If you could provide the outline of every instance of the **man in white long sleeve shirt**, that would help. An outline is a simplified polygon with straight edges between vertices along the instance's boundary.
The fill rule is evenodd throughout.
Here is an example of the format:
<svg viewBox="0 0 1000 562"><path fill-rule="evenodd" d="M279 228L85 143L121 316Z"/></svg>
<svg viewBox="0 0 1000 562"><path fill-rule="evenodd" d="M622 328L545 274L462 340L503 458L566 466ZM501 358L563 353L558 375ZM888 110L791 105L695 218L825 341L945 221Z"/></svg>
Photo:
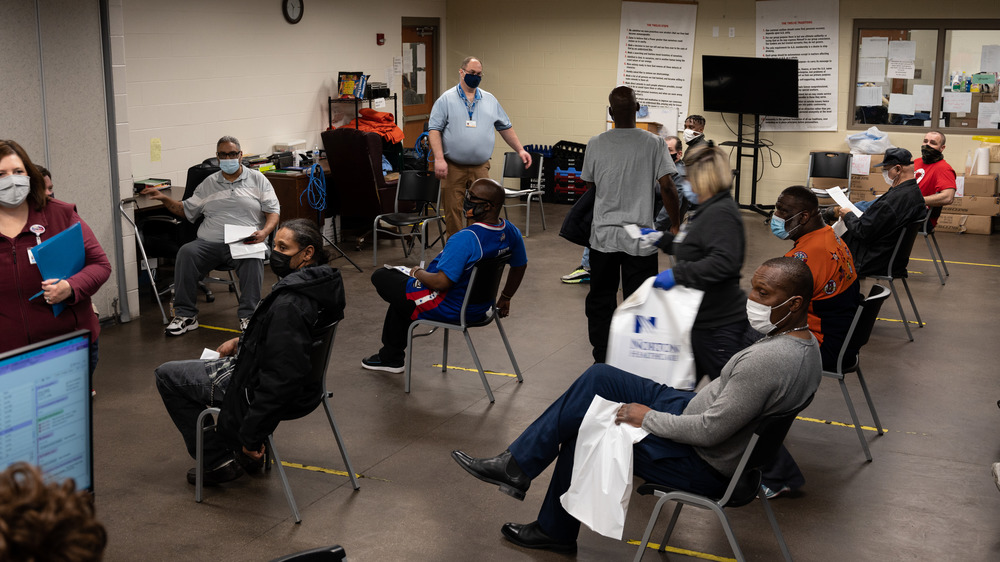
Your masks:
<svg viewBox="0 0 1000 562"><path fill-rule="evenodd" d="M800 408L816 390L821 378L821 362L818 345L805 324L813 288L810 269L797 259L784 257L767 261L755 272L747 307L751 325L767 336L730 358L719 377L697 393L674 389L601 363L590 368L500 455L492 458L474 458L458 450L451 455L467 472L522 500L532 481L554 460L558 460L537 520L527 524L506 523L502 528L503 536L521 547L574 552L580 523L563 509L558 498L569 488L578 427L595 395L622 403L615 421L647 429L651 434L634 446L633 472L646 480L702 494L722 494L758 422L768 416Z"/></svg>

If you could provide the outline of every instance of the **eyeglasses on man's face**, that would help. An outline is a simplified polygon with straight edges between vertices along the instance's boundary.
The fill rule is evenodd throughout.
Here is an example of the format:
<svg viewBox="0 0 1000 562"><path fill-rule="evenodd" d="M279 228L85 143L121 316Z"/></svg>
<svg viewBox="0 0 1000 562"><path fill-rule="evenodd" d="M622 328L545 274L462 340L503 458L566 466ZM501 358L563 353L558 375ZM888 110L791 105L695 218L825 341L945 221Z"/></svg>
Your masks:
<svg viewBox="0 0 1000 562"><path fill-rule="evenodd" d="M217 157L220 159L233 159L238 158L242 151L233 151L231 152L217 152Z"/></svg>

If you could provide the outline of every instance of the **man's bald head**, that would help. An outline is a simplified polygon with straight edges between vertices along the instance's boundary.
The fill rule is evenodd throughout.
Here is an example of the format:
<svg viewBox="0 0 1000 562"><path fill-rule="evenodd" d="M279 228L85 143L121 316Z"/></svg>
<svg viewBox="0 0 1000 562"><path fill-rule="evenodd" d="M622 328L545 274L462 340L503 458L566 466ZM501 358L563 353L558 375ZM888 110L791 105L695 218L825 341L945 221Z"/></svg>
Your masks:
<svg viewBox="0 0 1000 562"><path fill-rule="evenodd" d="M487 178L482 178L477 180L471 185L470 190L473 196L490 202L495 207L502 207L505 200L505 192L502 186L494 180Z"/></svg>
<svg viewBox="0 0 1000 562"><path fill-rule="evenodd" d="M624 86L620 86L613 89L609 95L609 104L614 115L624 115L630 113L634 113L638 110L636 97L634 92L630 87Z"/></svg>
<svg viewBox="0 0 1000 562"><path fill-rule="evenodd" d="M791 209L793 209L793 214L803 211L814 213L818 210L818 199L812 191L802 186L791 186L782 191L779 197L785 200Z"/></svg>
<svg viewBox="0 0 1000 562"><path fill-rule="evenodd" d="M786 291L788 297L803 297L803 304L808 304L812 298L813 288L813 278L809 267L801 260L791 257L780 257L770 259L763 263L759 269L769 268L776 273L775 280L779 287Z"/></svg>

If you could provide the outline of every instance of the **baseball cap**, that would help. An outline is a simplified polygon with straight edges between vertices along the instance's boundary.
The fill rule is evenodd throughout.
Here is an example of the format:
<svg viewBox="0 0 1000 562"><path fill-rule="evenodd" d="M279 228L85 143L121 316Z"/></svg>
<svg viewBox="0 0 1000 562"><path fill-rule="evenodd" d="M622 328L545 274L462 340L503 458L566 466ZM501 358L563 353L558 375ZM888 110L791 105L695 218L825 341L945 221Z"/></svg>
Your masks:
<svg viewBox="0 0 1000 562"><path fill-rule="evenodd" d="M886 150L884 158L882 162L873 166L874 167L893 166L898 165L907 166L913 164L911 152L903 148L890 148Z"/></svg>

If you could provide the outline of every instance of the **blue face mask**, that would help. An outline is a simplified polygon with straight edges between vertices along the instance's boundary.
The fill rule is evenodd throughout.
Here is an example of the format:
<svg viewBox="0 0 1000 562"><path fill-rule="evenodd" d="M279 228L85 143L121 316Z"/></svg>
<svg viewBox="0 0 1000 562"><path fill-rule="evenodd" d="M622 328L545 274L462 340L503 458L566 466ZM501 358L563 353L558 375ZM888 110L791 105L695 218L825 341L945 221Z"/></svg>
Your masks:
<svg viewBox="0 0 1000 562"><path fill-rule="evenodd" d="M770 223L770 227L773 234L780 239L784 240L789 238L790 234L790 231L786 231L785 228L787 221L801 214L801 210L800 212L787 219L782 219L773 214ZM801 224L792 229L792 231L802 226Z"/></svg>
<svg viewBox="0 0 1000 562"><path fill-rule="evenodd" d="M464 81L467 86L473 89L477 88L482 80L482 76L478 76L466 73L464 77Z"/></svg>
<svg viewBox="0 0 1000 562"><path fill-rule="evenodd" d="M222 171L227 174L234 174L239 170L240 166L240 159L220 159L219 164Z"/></svg>

